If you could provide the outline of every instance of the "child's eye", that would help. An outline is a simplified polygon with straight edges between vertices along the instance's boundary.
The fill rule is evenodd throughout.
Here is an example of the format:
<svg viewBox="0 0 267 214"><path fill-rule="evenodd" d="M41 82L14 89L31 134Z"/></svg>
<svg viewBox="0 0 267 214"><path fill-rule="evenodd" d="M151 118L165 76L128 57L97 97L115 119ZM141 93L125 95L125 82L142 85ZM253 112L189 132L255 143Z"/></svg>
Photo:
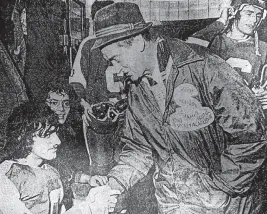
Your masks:
<svg viewBox="0 0 267 214"><path fill-rule="evenodd" d="M53 105L57 105L59 103L56 101L51 101L50 104Z"/></svg>

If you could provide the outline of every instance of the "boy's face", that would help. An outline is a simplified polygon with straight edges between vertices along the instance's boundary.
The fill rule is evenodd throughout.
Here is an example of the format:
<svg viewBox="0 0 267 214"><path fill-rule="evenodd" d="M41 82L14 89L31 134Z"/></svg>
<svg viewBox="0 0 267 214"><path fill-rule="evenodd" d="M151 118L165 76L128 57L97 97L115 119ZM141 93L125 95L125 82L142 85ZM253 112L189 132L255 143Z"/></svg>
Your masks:
<svg viewBox="0 0 267 214"><path fill-rule="evenodd" d="M58 122L61 124L65 123L66 120L68 116L70 109L70 104L69 95L63 92L62 93L50 92L49 91L48 98L46 101L47 104L51 109L53 111L58 115Z"/></svg>
<svg viewBox="0 0 267 214"><path fill-rule="evenodd" d="M34 142L32 148L32 153L36 158L44 160L51 160L56 158L57 147L61 144L61 142L56 132L55 132L45 137L34 136L33 139Z"/></svg>

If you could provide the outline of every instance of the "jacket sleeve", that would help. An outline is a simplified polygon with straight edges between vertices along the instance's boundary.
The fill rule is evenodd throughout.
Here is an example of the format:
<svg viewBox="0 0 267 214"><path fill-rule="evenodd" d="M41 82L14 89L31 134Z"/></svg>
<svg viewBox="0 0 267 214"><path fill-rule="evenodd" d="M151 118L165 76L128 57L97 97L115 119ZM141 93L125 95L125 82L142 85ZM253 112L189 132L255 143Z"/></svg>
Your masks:
<svg viewBox="0 0 267 214"><path fill-rule="evenodd" d="M127 111L126 116L124 134L121 141L124 141L125 145L122 152L121 152L119 161L117 165L111 170L108 176L109 178L113 178L121 186L126 190L127 190L131 187L141 179L146 176L146 175L153 164L152 151L151 147L148 143L144 137L142 132L140 128L129 111ZM116 189L113 184L109 183L111 187Z"/></svg>
<svg viewBox="0 0 267 214"><path fill-rule="evenodd" d="M186 42L189 43L197 44L205 47L209 47L211 42L212 42L217 35L222 33L225 28L225 26L221 21L217 20L203 29L195 33L188 38Z"/></svg>
<svg viewBox="0 0 267 214"><path fill-rule="evenodd" d="M241 78L236 73L231 71L232 67L220 60L216 63L214 62L206 63L206 69L212 69L209 85L211 92L213 95L213 109L215 113L215 119L222 131L225 138L224 147L221 153L221 172L211 172L215 183L224 191L232 195L241 194L249 190L255 177L263 163L266 157L266 142L263 112L260 105L251 91L245 85L241 83ZM213 68L207 68L208 65L213 65Z"/></svg>

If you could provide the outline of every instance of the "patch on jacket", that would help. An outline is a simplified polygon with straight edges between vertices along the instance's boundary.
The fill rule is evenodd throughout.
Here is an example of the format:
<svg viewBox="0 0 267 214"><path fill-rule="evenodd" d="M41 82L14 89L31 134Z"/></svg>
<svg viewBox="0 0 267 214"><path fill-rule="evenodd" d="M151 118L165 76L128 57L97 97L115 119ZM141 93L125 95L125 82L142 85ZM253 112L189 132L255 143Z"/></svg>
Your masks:
<svg viewBox="0 0 267 214"><path fill-rule="evenodd" d="M178 106L175 113L171 114L170 119L170 123L172 128L179 131L191 131L206 127L211 124L214 120L214 114L211 109L207 107L203 107L197 99L193 98L198 95L198 91L197 91L196 87L191 84L186 83L178 86L174 91L174 100Z"/></svg>

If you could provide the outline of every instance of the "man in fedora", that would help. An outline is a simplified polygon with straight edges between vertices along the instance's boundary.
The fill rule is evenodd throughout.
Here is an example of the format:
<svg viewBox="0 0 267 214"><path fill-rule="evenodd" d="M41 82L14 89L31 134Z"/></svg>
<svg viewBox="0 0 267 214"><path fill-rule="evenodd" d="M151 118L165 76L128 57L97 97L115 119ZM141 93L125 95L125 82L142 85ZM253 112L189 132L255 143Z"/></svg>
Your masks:
<svg viewBox="0 0 267 214"><path fill-rule="evenodd" d="M156 169L154 175L155 194L158 202L159 213L178 214L197 213L201 214L240 213L263 213L260 207L253 207L257 194L253 188L255 175L259 172L266 157L266 140L262 109L252 92L244 85L240 76L222 59L210 53L203 47L195 45L190 45L176 39L162 38L149 31L152 24L145 22L137 5L132 3L114 3L97 12L95 18L95 33L96 39L93 49L99 48L105 58L115 64L120 65L126 77L129 89L128 94L128 106L126 113L124 134L122 140L125 144L118 164L112 168L108 175L108 183L112 188L122 191L128 190L148 173L154 165Z"/></svg>

